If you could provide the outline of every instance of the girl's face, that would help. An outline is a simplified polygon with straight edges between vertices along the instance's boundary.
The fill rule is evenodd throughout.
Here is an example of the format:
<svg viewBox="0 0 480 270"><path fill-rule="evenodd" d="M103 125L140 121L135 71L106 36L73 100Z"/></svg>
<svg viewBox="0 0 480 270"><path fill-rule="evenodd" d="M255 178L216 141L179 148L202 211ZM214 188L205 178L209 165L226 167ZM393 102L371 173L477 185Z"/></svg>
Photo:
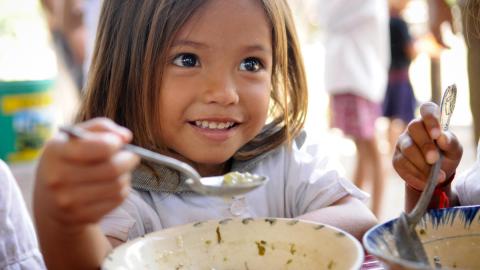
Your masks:
<svg viewBox="0 0 480 270"><path fill-rule="evenodd" d="M169 61L166 66L160 96L161 139L177 158L181 158L194 165L201 175L219 174L224 172L224 164L235 152L258 134L266 121L270 96L272 69L272 44L271 25L259 0L210 0L190 18L180 31L169 51Z"/></svg>

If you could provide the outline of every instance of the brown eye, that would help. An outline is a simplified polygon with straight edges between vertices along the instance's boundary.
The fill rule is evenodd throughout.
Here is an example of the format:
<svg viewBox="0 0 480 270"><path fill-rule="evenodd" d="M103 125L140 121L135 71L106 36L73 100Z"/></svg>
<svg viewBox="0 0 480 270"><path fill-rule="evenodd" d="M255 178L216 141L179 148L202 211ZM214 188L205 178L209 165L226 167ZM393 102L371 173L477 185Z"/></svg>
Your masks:
<svg viewBox="0 0 480 270"><path fill-rule="evenodd" d="M250 58L246 58L240 65L240 70L245 71L255 72L260 70L263 66L259 59L251 57Z"/></svg>
<svg viewBox="0 0 480 270"><path fill-rule="evenodd" d="M195 54L187 53L181 53L183 54L179 54L174 58L173 63L174 64L181 67L194 67L199 66L199 63L198 58Z"/></svg>

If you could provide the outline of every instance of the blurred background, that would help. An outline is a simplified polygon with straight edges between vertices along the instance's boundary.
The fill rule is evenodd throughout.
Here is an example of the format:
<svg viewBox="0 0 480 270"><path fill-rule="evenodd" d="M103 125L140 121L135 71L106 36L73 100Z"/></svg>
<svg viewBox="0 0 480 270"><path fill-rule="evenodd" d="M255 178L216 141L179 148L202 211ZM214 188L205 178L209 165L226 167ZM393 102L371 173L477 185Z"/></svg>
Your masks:
<svg viewBox="0 0 480 270"><path fill-rule="evenodd" d="M36 161L43 142L55 133L58 126L72 122L79 105L88 71L101 1L95 0L0 0L0 157L9 164L22 190L28 206L31 207L31 197ZM433 38L429 28L429 15L428 0L410 0L401 15L407 23L417 49L417 53L408 70L415 95L419 104L431 100L438 101L441 91L451 84L456 83L458 89L457 106L451 122L451 127L464 145L464 155L458 171L462 171L473 163L476 153L476 139L474 139L469 101L469 83L467 73L467 47L462 35L459 6L453 3L449 8L453 19L451 24L446 23L441 25L442 40L449 48L444 48ZM330 67L325 61L325 30L319 22L315 0L290 0L299 33L307 72L309 87L309 112L306 125L307 141L333 157L338 163L339 168L347 178L352 179L357 154L355 144L339 130L330 128L329 96L325 89L324 71ZM388 119L381 118L376 121L375 135L381 155L386 185L383 206L378 216L381 221L397 217L403 209L404 184L396 175L391 165L391 146L388 140ZM371 186L364 189L370 193Z"/></svg>

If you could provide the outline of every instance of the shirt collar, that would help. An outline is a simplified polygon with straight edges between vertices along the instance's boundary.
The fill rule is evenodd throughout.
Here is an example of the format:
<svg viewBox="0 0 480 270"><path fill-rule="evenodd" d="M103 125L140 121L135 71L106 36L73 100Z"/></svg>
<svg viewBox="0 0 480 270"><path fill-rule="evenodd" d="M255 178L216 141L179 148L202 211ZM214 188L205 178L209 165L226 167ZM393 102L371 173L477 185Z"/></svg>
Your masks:
<svg viewBox="0 0 480 270"><path fill-rule="evenodd" d="M174 193L193 192L185 183L186 177L175 170L165 166L144 162L134 170L132 176L132 187L140 190L158 192ZM251 172L256 165L266 158L272 155L280 149L277 148L248 160L240 160L232 159L231 167L231 171L247 172ZM305 142L306 136L305 132L301 132L299 136L294 139L299 149L304 142Z"/></svg>

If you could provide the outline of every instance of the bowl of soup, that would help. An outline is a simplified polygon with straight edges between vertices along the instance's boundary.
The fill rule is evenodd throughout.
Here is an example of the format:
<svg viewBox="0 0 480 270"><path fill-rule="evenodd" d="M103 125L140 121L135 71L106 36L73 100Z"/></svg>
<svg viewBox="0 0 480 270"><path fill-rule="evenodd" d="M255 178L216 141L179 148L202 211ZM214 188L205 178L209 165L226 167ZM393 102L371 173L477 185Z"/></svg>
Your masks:
<svg viewBox="0 0 480 270"><path fill-rule="evenodd" d="M276 269L359 269L364 259L364 254L361 244L351 235L339 229L327 225L291 219L269 218L235 219L213 220L189 224L158 231L128 242L115 248L107 257L102 265L102 269L110 270L149 269Z"/></svg>
<svg viewBox="0 0 480 270"><path fill-rule="evenodd" d="M480 206L466 206L464 207L459 207L431 210L425 214L417 225L416 230L427 254L430 264L426 266L420 263L414 261L410 261L400 258L395 243L395 239L393 233L393 226L397 218L376 226L372 228L364 235L363 242L366 251L379 259L384 265L386 269L480 269Z"/></svg>

